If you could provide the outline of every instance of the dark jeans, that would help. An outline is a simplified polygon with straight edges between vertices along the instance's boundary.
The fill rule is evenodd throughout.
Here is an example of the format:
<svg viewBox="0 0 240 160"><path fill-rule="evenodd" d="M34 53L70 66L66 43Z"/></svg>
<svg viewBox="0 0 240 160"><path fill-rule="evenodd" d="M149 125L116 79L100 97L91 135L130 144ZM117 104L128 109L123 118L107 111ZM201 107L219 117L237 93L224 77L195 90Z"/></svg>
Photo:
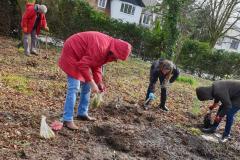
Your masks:
<svg viewBox="0 0 240 160"><path fill-rule="evenodd" d="M223 137L228 136L229 136L233 122L234 122L234 117L237 112L238 112L240 108L237 107L233 107L228 111L226 119L226 123L224 132Z"/></svg>
<svg viewBox="0 0 240 160"><path fill-rule="evenodd" d="M232 106L231 110L230 108L226 115L226 123L223 135L223 137L225 137L229 136L231 129L232 126L234 121L234 117L236 114L240 109L239 107L236 107ZM220 108L218 110L217 116L220 111L221 111L222 107L221 105ZM219 124L220 123L216 124L212 127L214 127L217 128Z"/></svg>
<svg viewBox="0 0 240 160"><path fill-rule="evenodd" d="M165 88L161 88L161 91L160 104L161 107L165 106L165 105L167 98L167 89ZM146 101L149 97L150 92L151 93L150 87L149 85L146 96ZM164 78L160 77L159 78L160 82L160 86L161 86L164 80Z"/></svg>

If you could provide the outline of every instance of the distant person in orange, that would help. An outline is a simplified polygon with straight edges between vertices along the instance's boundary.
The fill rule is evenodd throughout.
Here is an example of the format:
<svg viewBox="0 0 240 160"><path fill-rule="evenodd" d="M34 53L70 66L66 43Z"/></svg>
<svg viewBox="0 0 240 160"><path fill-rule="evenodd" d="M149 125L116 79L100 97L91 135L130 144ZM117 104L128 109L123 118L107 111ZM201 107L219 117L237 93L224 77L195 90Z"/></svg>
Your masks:
<svg viewBox="0 0 240 160"><path fill-rule="evenodd" d="M24 13L22 18L21 25L24 35L23 39L24 51L26 56L30 56L30 53L37 55L38 55L36 48L37 35L39 35L41 28L46 29L44 30L49 31L46 20L45 15L47 11L47 7L44 5L37 4L33 3L26 3L26 9ZM29 45L28 37L31 37L31 45Z"/></svg>

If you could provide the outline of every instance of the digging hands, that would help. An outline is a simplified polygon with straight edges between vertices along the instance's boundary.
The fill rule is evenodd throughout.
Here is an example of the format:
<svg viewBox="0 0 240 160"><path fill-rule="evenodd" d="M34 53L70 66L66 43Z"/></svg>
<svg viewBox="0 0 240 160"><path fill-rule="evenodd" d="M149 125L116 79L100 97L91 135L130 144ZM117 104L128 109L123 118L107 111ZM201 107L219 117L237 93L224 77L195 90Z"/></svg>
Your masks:
<svg viewBox="0 0 240 160"><path fill-rule="evenodd" d="M100 91L96 83L92 80L92 81L89 82L90 85L93 93L99 93Z"/></svg>
<svg viewBox="0 0 240 160"><path fill-rule="evenodd" d="M157 97L152 93L150 93L149 96L149 100L153 100Z"/></svg>
<svg viewBox="0 0 240 160"><path fill-rule="evenodd" d="M106 88L103 82L101 82L97 84L99 91L102 93L106 92Z"/></svg>
<svg viewBox="0 0 240 160"><path fill-rule="evenodd" d="M49 27L45 27L44 30L47 32L49 32Z"/></svg>
<svg viewBox="0 0 240 160"><path fill-rule="evenodd" d="M215 103L213 104L208 107L211 112L214 108L219 107L219 104L217 103Z"/></svg>
<svg viewBox="0 0 240 160"><path fill-rule="evenodd" d="M146 111L150 106L150 101L154 100L156 97L153 93L150 93L148 98L144 103L144 107Z"/></svg>

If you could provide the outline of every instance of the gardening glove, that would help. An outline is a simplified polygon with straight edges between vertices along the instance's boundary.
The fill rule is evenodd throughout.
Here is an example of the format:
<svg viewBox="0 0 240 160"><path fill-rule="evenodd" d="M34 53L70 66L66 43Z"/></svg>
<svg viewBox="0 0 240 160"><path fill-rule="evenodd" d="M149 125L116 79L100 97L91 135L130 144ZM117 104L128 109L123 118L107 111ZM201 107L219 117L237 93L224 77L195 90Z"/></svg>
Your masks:
<svg viewBox="0 0 240 160"><path fill-rule="evenodd" d="M150 92L149 97L150 100L154 100L156 97L152 92L151 94Z"/></svg>
<svg viewBox="0 0 240 160"><path fill-rule="evenodd" d="M221 117L218 115L217 114L214 120L214 124L219 124L223 118L224 117Z"/></svg>
<svg viewBox="0 0 240 160"><path fill-rule="evenodd" d="M27 33L28 30L27 27L24 27L23 30L24 33Z"/></svg>
<svg viewBox="0 0 240 160"><path fill-rule="evenodd" d="M209 110L211 111L215 108L219 106L218 103L215 103L209 106Z"/></svg>
<svg viewBox="0 0 240 160"><path fill-rule="evenodd" d="M98 88L99 88L100 92L105 92L106 90L106 88L103 82L101 82L97 84Z"/></svg>

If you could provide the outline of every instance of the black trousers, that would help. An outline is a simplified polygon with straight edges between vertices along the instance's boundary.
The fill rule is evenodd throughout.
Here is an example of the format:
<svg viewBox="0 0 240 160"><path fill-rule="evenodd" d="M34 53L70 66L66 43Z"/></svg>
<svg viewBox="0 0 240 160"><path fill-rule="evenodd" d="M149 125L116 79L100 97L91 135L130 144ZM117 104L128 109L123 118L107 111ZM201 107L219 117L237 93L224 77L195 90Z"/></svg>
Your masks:
<svg viewBox="0 0 240 160"><path fill-rule="evenodd" d="M167 90L168 89L164 88L161 87L161 92L160 101L160 105L161 107L165 106L165 105L167 98ZM149 94L152 92L150 88L150 83L149 85L146 96L146 100L149 98ZM161 75L159 78L160 82L160 86L162 85L165 77L161 77Z"/></svg>

